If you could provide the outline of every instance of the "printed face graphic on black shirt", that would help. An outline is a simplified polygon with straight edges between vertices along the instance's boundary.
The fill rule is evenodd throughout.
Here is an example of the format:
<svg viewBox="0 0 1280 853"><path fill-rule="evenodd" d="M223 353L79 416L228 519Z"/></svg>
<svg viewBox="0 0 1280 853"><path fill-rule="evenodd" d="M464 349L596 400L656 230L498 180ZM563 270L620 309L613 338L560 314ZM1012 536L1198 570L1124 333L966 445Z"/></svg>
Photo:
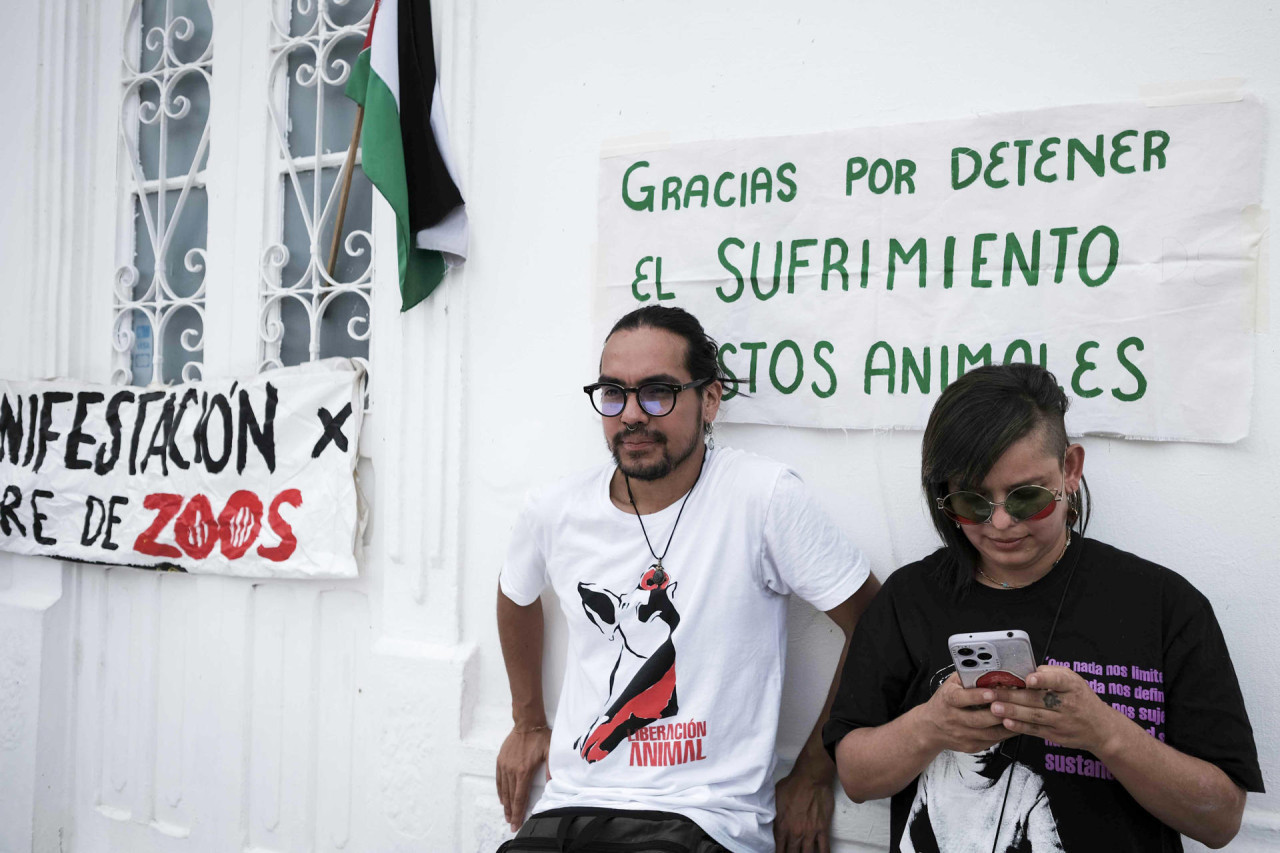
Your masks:
<svg viewBox="0 0 1280 853"><path fill-rule="evenodd" d="M919 777L898 850L919 853L945 851L989 853L993 848L1001 853L1038 853L1064 850L1041 775L1011 758L1016 738L971 755L948 750L941 752ZM932 677L935 690L955 669L947 666Z"/></svg>

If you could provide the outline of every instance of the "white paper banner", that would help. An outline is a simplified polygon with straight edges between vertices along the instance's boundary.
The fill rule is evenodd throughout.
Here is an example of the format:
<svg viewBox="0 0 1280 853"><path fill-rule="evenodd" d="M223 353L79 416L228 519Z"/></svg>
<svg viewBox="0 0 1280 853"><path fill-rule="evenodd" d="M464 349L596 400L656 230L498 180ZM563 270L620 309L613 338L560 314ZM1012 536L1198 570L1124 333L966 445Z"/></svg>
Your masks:
<svg viewBox="0 0 1280 853"><path fill-rule="evenodd" d="M1086 106L803 136L606 150L602 155L599 196L597 331L639 304L677 305L692 311L721 343L721 362L742 384L721 415L731 421L837 428L923 427L936 394L965 370L982 363L1034 360L1052 370L1074 400L1070 430L1172 440L1235 441L1248 434L1261 212L1262 108L1253 98L1239 102L1151 108L1138 104Z"/></svg>
<svg viewBox="0 0 1280 853"><path fill-rule="evenodd" d="M358 510L354 473L362 411L362 370L346 359L331 359L236 380L206 381L150 388L93 385L65 380L0 383L0 550L93 562L254 577L354 577Z"/></svg>

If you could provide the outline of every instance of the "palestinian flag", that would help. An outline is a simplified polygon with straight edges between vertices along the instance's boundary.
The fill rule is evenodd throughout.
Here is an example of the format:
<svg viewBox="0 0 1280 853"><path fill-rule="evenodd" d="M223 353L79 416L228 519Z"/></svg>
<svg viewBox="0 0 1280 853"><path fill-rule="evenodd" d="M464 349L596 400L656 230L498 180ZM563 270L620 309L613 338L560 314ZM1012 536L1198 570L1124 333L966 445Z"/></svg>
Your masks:
<svg viewBox="0 0 1280 853"><path fill-rule="evenodd" d="M346 94L364 107L362 166L366 174L390 204L396 213L399 271L403 312L426 298L442 280L447 267L461 264L467 255L468 229L465 207L446 155L448 139L436 70L428 0L376 0L366 40L346 86Z"/></svg>

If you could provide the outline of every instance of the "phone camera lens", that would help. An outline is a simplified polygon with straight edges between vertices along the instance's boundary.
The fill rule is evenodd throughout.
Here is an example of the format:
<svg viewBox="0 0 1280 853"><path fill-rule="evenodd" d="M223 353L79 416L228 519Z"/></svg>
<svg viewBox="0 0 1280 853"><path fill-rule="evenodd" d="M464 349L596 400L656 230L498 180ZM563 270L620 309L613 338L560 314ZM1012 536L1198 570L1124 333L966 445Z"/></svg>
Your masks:
<svg viewBox="0 0 1280 853"><path fill-rule="evenodd" d="M980 652L977 656L978 659L984 661L988 661L992 659L992 654L985 652Z"/></svg>
<svg viewBox="0 0 1280 853"><path fill-rule="evenodd" d="M972 659L967 659L961 662L964 667L970 668L974 667L978 665L976 661Z"/></svg>
<svg viewBox="0 0 1280 853"><path fill-rule="evenodd" d="M968 657L974 654L973 650L967 647L959 649L957 653L961 656Z"/></svg>

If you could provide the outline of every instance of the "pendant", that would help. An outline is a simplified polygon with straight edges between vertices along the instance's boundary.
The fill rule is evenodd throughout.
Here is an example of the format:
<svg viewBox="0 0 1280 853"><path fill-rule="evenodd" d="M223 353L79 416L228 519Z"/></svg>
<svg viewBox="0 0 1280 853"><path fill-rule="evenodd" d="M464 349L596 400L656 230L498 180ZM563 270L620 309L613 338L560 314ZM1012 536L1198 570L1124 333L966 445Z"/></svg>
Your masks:
<svg viewBox="0 0 1280 853"><path fill-rule="evenodd" d="M651 581L656 587L660 587L666 580L666 575L660 560L649 567L652 574Z"/></svg>

